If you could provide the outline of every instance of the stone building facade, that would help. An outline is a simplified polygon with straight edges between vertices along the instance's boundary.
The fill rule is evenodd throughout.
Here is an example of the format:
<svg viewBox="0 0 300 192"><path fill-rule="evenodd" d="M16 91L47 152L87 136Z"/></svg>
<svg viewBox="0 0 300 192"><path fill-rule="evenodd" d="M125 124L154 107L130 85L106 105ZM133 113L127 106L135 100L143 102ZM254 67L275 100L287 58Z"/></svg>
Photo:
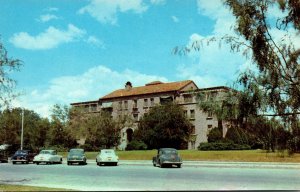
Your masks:
<svg viewBox="0 0 300 192"><path fill-rule="evenodd" d="M190 137L190 141L188 143L188 149L196 149L201 142L207 142L207 135L212 128L217 127L219 123L223 123L223 134L226 134L227 130L227 126L225 122L219 122L218 120L212 113L205 113L197 107L196 97L196 93L201 92L205 93L206 97L212 97L221 99L225 92L226 92L230 89L224 86L199 89L195 83L190 80L177 82L165 83L158 81L156 81L149 83L144 86L135 87L129 82L126 83L125 88L114 91L94 101L72 103L71 105L75 107L79 106L85 108L87 112L96 113L104 110L110 112L113 118L123 115L128 115L132 117L133 123L128 127L121 128L121 139L119 149L124 150L129 142L132 140L132 134L138 127L139 119L155 105L161 105L167 102L172 101L182 106L186 116L192 124L192 133Z"/></svg>

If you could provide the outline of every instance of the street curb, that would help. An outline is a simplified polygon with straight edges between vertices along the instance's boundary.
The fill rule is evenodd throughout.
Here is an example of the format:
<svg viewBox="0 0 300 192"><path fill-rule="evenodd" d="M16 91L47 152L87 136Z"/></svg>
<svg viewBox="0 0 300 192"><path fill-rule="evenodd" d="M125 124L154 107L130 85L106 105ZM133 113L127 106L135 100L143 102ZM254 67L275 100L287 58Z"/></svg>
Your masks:
<svg viewBox="0 0 300 192"><path fill-rule="evenodd" d="M228 162L208 161L183 161L183 162L182 166L187 167L206 167L227 168L274 168L279 169L277 168L288 169L300 169L300 163L287 163L267 162ZM150 160L119 160L119 165L132 165L149 166L153 166L152 161ZM91 163L95 163L95 161L93 160L89 160L86 162Z"/></svg>

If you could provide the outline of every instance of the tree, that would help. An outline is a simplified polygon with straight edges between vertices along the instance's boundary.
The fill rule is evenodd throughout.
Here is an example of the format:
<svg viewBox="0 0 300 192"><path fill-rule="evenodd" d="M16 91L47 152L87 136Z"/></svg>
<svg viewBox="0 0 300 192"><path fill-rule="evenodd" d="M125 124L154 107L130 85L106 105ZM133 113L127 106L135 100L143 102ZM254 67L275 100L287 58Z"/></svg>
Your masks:
<svg viewBox="0 0 300 192"><path fill-rule="evenodd" d="M73 137L72 136L68 129L69 117L69 110L68 106L55 104L52 109L51 112L52 112L51 116L50 129L48 132L48 145L55 145L59 147L65 147L69 148L70 147L74 147L76 144L75 138Z"/></svg>
<svg viewBox="0 0 300 192"><path fill-rule="evenodd" d="M36 150L39 148L44 146L46 142L46 136L49 129L50 124L48 119L43 119L35 112L30 110L24 109L24 148ZM12 109L7 109L0 113L0 143L3 143L15 145L20 145L21 141L21 118L22 108L14 108Z"/></svg>
<svg viewBox="0 0 300 192"><path fill-rule="evenodd" d="M120 131L124 126L127 122L128 117L126 116L119 117L115 119L112 118L110 113L103 111L99 113L88 113L82 108L75 107L71 109L70 114L70 121L68 126L71 133L76 139L82 138L86 138L85 144L89 145L93 149L98 149L104 146L106 148L116 147L120 141Z"/></svg>
<svg viewBox="0 0 300 192"><path fill-rule="evenodd" d="M179 149L185 147L191 132L191 124L187 118L185 117L183 109L178 105L171 103L166 105L156 106L150 109L149 113L144 115L140 120L138 127L138 129L134 134L135 138L133 139L143 141L147 145L149 149L155 149L163 147L171 147Z"/></svg>
<svg viewBox="0 0 300 192"><path fill-rule="evenodd" d="M19 68L22 64L22 62L21 61L17 59L9 58L6 50L2 43L0 41L0 94L0 110L6 106L8 106L11 100L15 98L18 94L16 93L14 89L15 87L16 81L14 80L9 76L12 71L19 70Z"/></svg>

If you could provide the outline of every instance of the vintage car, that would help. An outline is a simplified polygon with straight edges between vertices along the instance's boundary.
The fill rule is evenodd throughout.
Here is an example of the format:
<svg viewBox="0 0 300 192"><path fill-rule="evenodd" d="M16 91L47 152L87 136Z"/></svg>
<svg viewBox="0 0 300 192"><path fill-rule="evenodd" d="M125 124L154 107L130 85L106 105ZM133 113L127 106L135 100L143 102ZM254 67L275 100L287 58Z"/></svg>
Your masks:
<svg viewBox="0 0 300 192"><path fill-rule="evenodd" d="M55 150L41 150L39 154L34 157L33 162L34 164L35 162L38 166L40 163L51 164L55 164L53 163L62 164L62 156L57 154L57 151Z"/></svg>
<svg viewBox="0 0 300 192"><path fill-rule="evenodd" d="M104 149L100 150L100 151L96 157L96 162L98 166L99 164L99 166L103 164L104 165L110 164L113 165L117 166L119 158L115 153L116 152L112 149Z"/></svg>
<svg viewBox="0 0 300 192"><path fill-rule="evenodd" d="M16 162L24 163L28 164L28 163L33 161L34 155L35 155L37 154L33 153L29 150L17 150L13 156L11 158L11 162L14 164L18 163Z"/></svg>
<svg viewBox="0 0 300 192"><path fill-rule="evenodd" d="M70 149L70 150L67 157L67 164L70 165L74 163L76 163L85 165L87 164L86 162L86 158L84 149L74 148L76 149Z"/></svg>
<svg viewBox="0 0 300 192"><path fill-rule="evenodd" d="M161 168L165 167L169 165L170 166L175 165L179 168L180 168L182 164L182 160L178 154L177 150L173 148L160 148L158 151L157 156L153 157L153 166L160 166Z"/></svg>

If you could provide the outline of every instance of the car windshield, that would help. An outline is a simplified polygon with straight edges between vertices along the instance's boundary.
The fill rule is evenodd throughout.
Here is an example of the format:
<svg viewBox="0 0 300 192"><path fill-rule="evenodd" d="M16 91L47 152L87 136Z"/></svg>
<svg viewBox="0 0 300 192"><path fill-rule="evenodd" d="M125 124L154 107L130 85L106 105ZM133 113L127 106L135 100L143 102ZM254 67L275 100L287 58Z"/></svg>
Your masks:
<svg viewBox="0 0 300 192"><path fill-rule="evenodd" d="M14 153L17 155L21 155L29 153L27 152L29 151L19 150Z"/></svg>
<svg viewBox="0 0 300 192"><path fill-rule="evenodd" d="M102 149L101 154L113 155L114 153L114 151L112 150L103 150Z"/></svg>
<svg viewBox="0 0 300 192"><path fill-rule="evenodd" d="M85 152L82 150L70 150L70 152L69 153L73 155L76 154L77 155L81 155Z"/></svg>
<svg viewBox="0 0 300 192"><path fill-rule="evenodd" d="M41 154L51 154L51 151L42 150L40 153Z"/></svg>
<svg viewBox="0 0 300 192"><path fill-rule="evenodd" d="M170 149L168 150L163 150L163 154L177 154L177 151L175 150Z"/></svg>

